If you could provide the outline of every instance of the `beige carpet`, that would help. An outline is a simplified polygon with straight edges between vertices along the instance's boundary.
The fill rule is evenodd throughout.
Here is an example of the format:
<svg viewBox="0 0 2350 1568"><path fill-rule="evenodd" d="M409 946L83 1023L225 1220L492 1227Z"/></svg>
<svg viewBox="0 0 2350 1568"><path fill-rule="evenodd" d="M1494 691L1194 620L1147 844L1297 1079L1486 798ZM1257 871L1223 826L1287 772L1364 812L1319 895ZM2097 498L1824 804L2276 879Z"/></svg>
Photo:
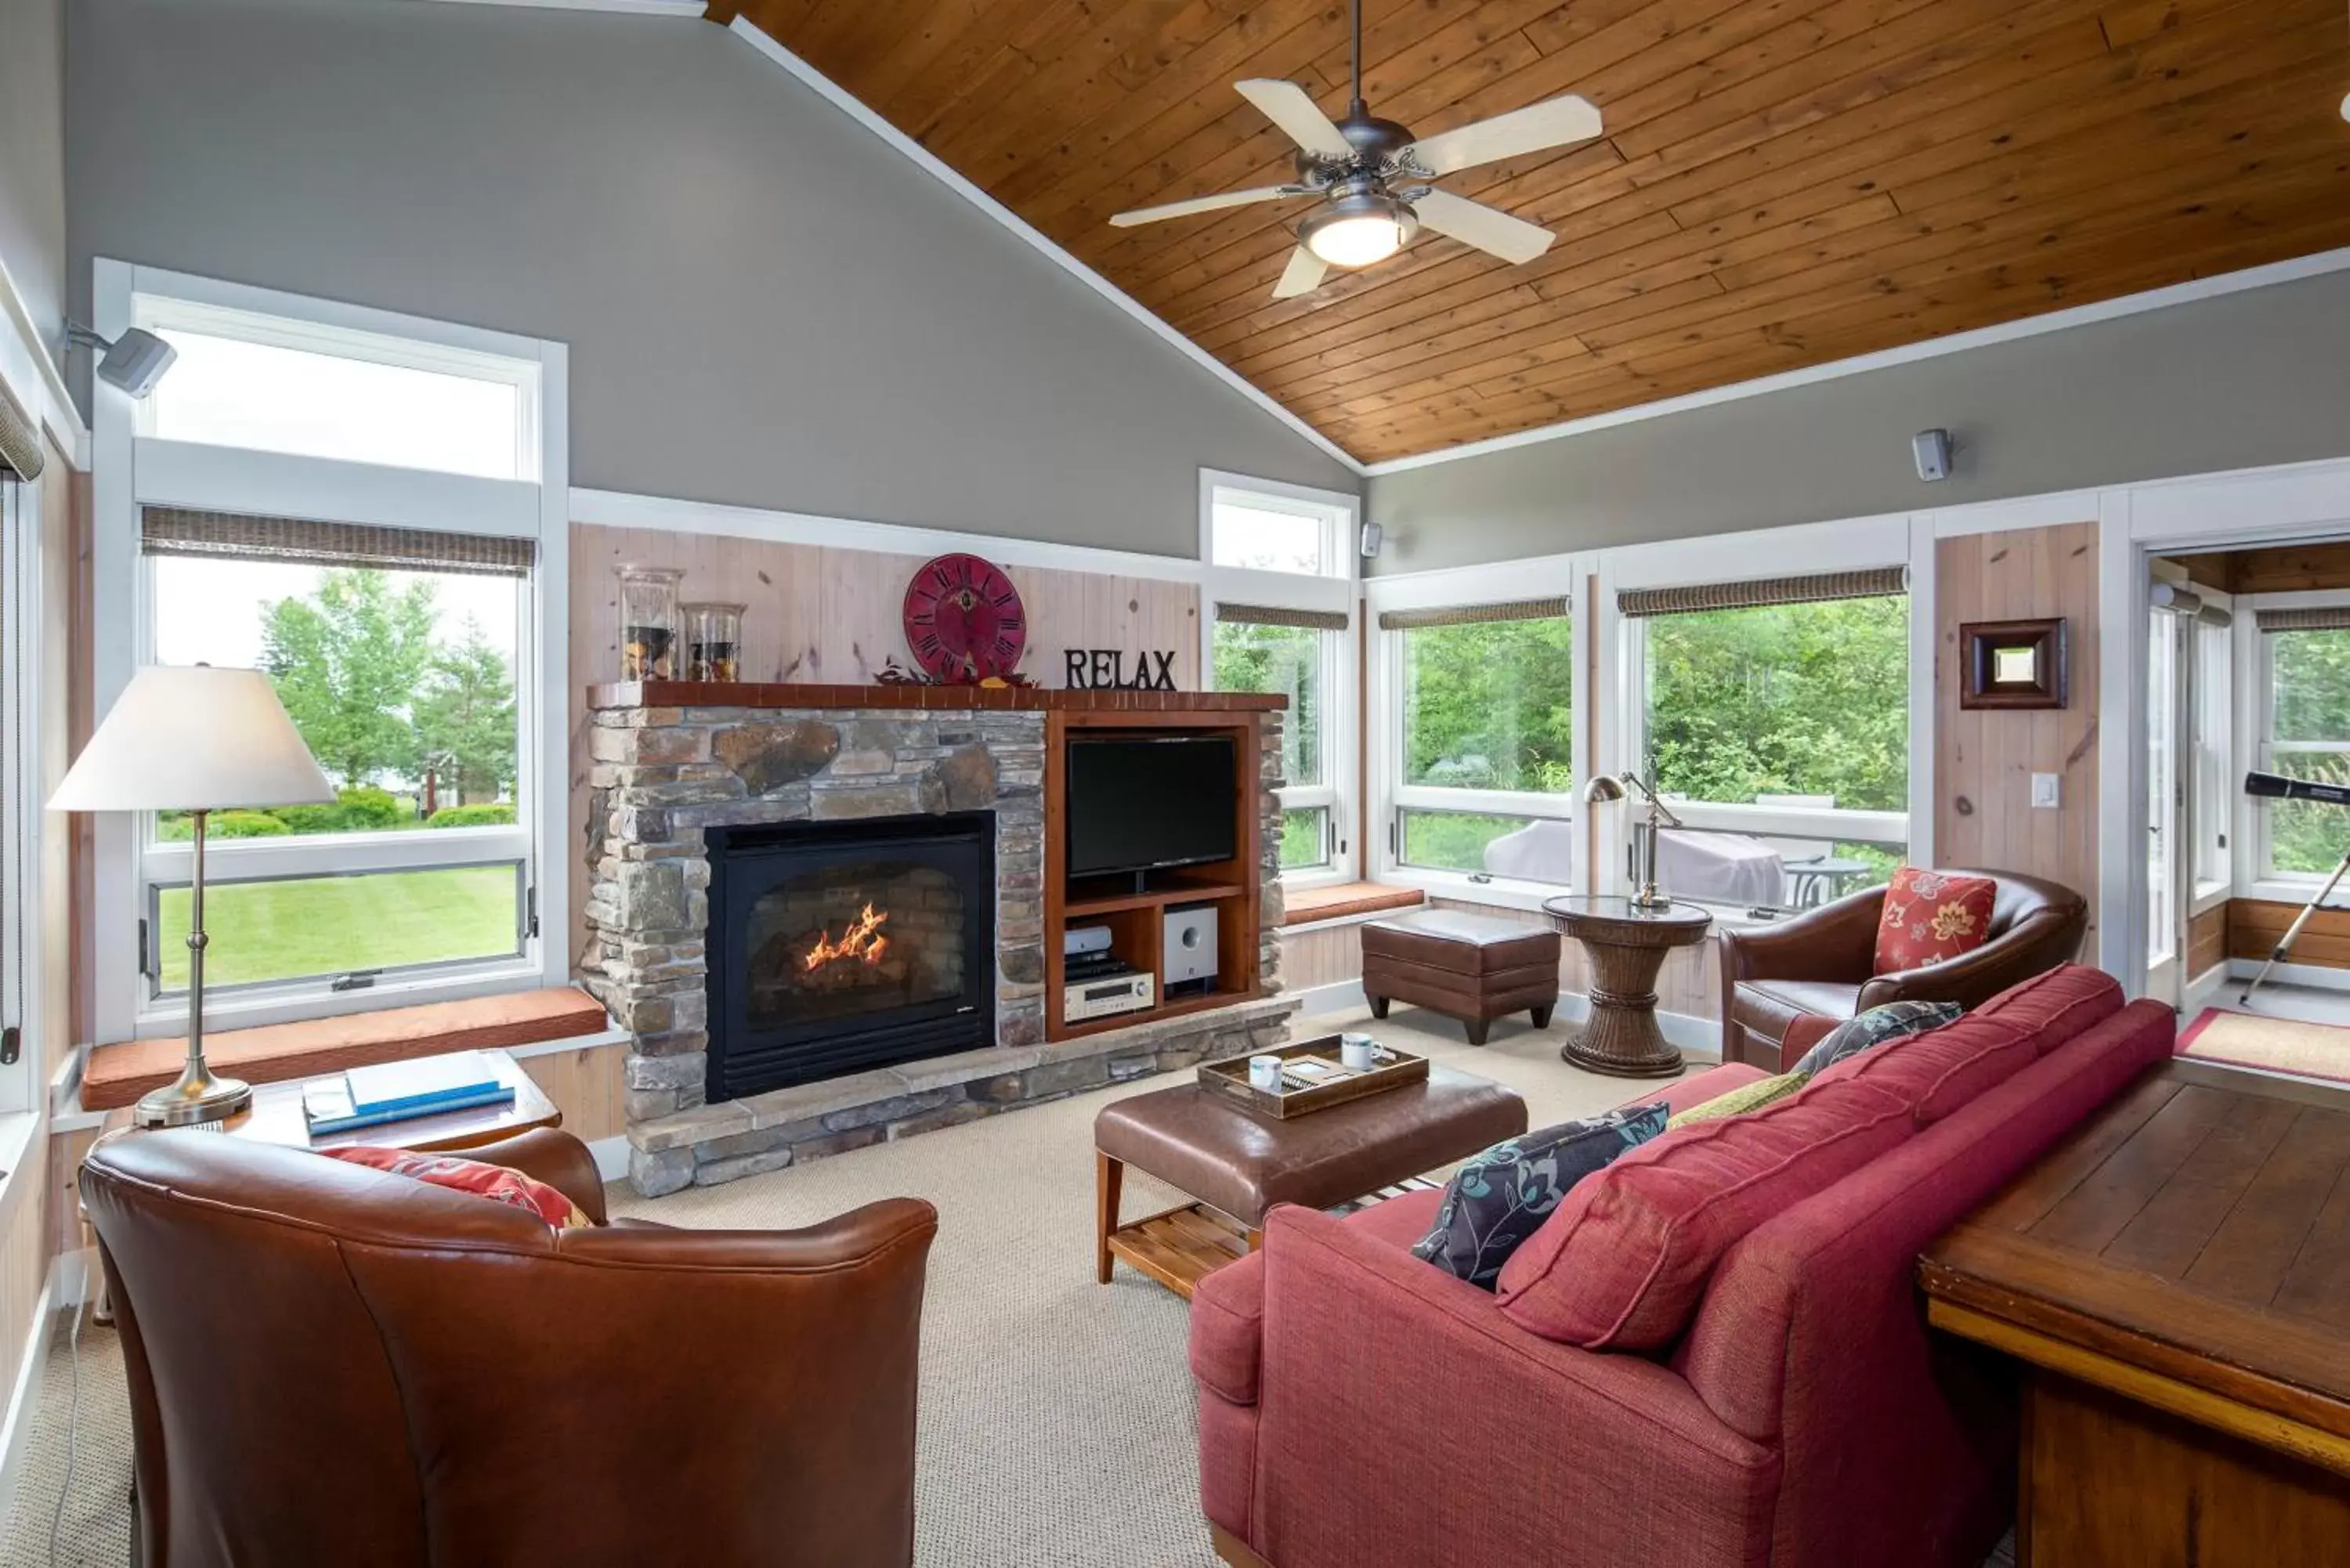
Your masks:
<svg viewBox="0 0 2350 1568"><path fill-rule="evenodd" d="M1186 1308L1179 1299L1121 1267L1112 1286L1093 1283L1091 1118L1108 1100L1181 1080L1167 1075L737 1182L646 1202L615 1188L614 1210L700 1229L798 1226L887 1195L921 1196L941 1210L923 1317L917 1559L931 1566L1213 1565L1197 1505L1194 1393L1185 1365ZM128 1430L120 1353L110 1332L84 1326L79 1354L78 1450L56 1562L116 1567L128 1560ZM1565 1024L1537 1033L1521 1021L1497 1024L1488 1048L1466 1047L1457 1024L1404 1008L1374 1031L1396 1044L1503 1082L1526 1096L1535 1126L1619 1104L1641 1086L1568 1068L1555 1055ZM72 1364L62 1344L53 1352L26 1468L0 1547L0 1568L39 1568L48 1563L48 1523L65 1486ZM1137 1216L1180 1200L1170 1190L1136 1173L1126 1182L1126 1212Z"/></svg>
<svg viewBox="0 0 2350 1568"><path fill-rule="evenodd" d="M2207 1008L2180 1035L2176 1054L2196 1059L2339 1082L2350 1082L2350 1028L2319 1023Z"/></svg>

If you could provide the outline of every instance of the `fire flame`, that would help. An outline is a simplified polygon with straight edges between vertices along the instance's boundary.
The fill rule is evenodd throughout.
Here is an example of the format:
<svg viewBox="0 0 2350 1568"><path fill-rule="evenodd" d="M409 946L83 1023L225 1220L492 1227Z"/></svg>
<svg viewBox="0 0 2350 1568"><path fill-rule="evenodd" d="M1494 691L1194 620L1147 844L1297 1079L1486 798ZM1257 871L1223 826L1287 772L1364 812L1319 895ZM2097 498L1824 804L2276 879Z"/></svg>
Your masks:
<svg viewBox="0 0 2350 1568"><path fill-rule="evenodd" d="M869 902L865 905L858 919L849 925L837 942L821 937L804 960L804 969L811 973L834 960L858 959L868 966L879 963L889 945L889 940L880 934L880 928L889 917L886 911L877 912Z"/></svg>

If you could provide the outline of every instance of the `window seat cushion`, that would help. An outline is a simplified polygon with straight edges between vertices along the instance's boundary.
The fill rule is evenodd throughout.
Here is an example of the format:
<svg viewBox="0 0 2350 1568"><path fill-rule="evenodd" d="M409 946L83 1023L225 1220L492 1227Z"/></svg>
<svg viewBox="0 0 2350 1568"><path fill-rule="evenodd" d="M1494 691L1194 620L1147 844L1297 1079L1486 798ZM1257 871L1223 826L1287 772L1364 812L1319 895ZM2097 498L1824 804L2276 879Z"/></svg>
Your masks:
<svg viewBox="0 0 2350 1568"><path fill-rule="evenodd" d="M1419 888L1394 887L1367 882L1355 882L1284 893L1284 926L1293 926L1419 906L1425 901L1425 895Z"/></svg>
<svg viewBox="0 0 2350 1568"><path fill-rule="evenodd" d="M494 1049L568 1039L604 1032L611 1025L602 1004L575 987L556 987L206 1034L205 1058L217 1072L255 1083L284 1082L460 1050ZM129 1106L145 1093L175 1081L185 1060L185 1037L137 1040L93 1047L83 1073L80 1099L85 1109L102 1110Z"/></svg>

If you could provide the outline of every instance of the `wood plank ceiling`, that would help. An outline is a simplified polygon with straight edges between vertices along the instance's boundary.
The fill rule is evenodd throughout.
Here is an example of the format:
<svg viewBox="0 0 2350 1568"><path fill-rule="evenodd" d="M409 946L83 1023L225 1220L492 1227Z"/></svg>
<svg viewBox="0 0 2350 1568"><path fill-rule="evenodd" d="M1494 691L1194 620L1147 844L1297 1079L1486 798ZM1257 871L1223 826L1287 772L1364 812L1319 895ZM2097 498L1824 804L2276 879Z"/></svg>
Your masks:
<svg viewBox="0 0 2350 1568"><path fill-rule="evenodd" d="M1366 0L1365 92L1374 111L1430 133L1572 90L1600 106L1609 131L1602 141L1448 176L1442 185L1556 230L1546 256L1516 268L1427 233L1399 256L1285 303L1269 297L1307 202L1286 202L1119 231L1104 221L1120 209L1288 179L1290 145L1232 90L1235 78L1274 75L1303 82L1334 118L1346 109L1346 7L1314 0L718 0L716 21L739 12L1358 459L1389 460L2350 244L2350 132L2338 109L2350 76L2344 0Z"/></svg>

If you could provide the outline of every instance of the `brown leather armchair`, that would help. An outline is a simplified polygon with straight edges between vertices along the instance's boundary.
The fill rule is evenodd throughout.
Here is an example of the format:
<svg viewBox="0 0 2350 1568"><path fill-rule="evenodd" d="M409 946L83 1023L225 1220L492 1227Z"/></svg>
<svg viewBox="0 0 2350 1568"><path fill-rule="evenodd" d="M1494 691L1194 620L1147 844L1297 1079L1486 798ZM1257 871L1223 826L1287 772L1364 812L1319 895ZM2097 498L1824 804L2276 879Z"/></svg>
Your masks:
<svg viewBox="0 0 2350 1568"><path fill-rule="evenodd" d="M1780 923L1721 934L1724 1059L1779 1072L1797 1052L1782 1050L1791 1029L1808 1017L1841 1022L1876 1006L1904 1000L1950 1001L1970 1007L2027 978L2074 960L2085 930L2088 909L2082 895L2059 884L2007 870L1960 870L1950 874L1992 877L1998 884L1986 941L1975 950L1949 961L1882 975L1873 975L1876 933L1883 914L1884 886L1867 888ZM1815 1032L1804 1028L1801 1044L1808 1045Z"/></svg>
<svg viewBox="0 0 2350 1568"><path fill-rule="evenodd" d="M151 1568L517 1568L671 1563L898 1566L911 1562L918 1324L934 1209L916 1199L888 1199L799 1231L701 1231L605 1222L602 1187L587 1149L568 1135L541 1129L464 1153L549 1180L573 1198L597 1226L558 1232L517 1209L311 1154L194 1130L120 1137L92 1149L80 1177L122 1336L134 1432L138 1563Z"/></svg>

